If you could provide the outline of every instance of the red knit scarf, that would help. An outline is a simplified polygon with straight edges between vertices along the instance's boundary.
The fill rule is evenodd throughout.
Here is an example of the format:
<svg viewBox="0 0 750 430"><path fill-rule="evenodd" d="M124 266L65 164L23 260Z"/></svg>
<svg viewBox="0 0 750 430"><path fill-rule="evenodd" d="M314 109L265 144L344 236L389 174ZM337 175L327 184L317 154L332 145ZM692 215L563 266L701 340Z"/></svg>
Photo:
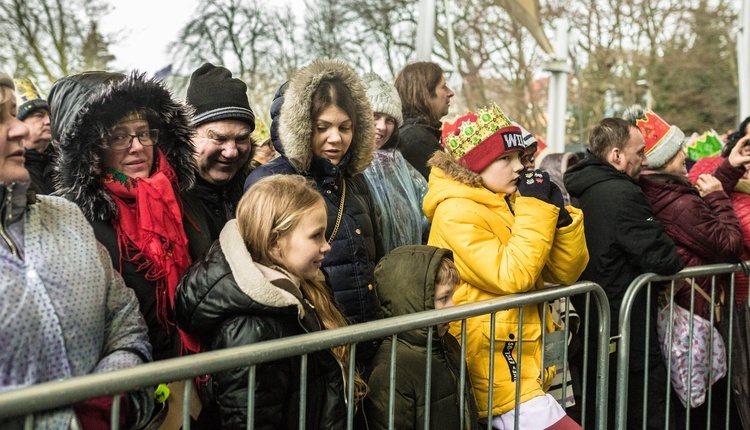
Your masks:
<svg viewBox="0 0 750 430"><path fill-rule="evenodd" d="M181 277L191 263L186 235L183 227L181 203L175 193L178 182L176 174L162 151L156 148L158 158L157 171L147 178L132 178L114 169L110 168L101 180L115 202L118 210L118 218L112 221L117 235L121 262L125 260L136 264L138 273L145 271L145 279L156 283L156 291L157 321L168 330L174 325L168 318L169 310L174 307L175 290ZM199 345L193 338L179 330L183 347L191 351Z"/></svg>

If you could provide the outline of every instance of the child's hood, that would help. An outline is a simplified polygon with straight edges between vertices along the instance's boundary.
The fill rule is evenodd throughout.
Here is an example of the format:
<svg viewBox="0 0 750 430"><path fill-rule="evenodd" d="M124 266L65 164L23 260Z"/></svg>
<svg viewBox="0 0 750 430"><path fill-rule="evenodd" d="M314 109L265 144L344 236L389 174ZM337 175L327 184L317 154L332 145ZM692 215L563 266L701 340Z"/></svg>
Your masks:
<svg viewBox="0 0 750 430"><path fill-rule="evenodd" d="M505 200L506 194L497 194L484 187L479 175L460 165L446 153L437 151L427 163L432 167L429 181L428 190L423 202L423 212L431 222L438 205L445 200L453 198L464 198L490 208L501 207L505 208L508 204ZM515 194L510 195L511 202L515 202Z"/></svg>
<svg viewBox="0 0 750 430"><path fill-rule="evenodd" d="M397 248L381 259L374 272L376 294L380 300L382 308L386 317L404 315L434 309L434 300L435 282L441 260L445 257L453 259L451 250L423 245L411 245ZM398 335L413 344L425 344L427 337L427 328Z"/></svg>

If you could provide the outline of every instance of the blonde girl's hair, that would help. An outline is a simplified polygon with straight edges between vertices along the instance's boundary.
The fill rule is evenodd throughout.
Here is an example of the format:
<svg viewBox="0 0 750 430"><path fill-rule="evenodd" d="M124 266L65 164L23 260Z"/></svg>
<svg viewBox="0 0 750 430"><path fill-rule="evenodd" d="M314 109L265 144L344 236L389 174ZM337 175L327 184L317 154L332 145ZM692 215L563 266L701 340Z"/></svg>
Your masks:
<svg viewBox="0 0 750 430"><path fill-rule="evenodd" d="M299 175L274 175L262 179L252 186L244 195L238 204L236 214L239 232L253 260L263 265L270 266L276 265L288 270L286 262L272 255L270 250L272 245L287 235L292 233L303 218L319 205L326 206L323 198L312 186L311 181ZM302 293L312 304L325 329L330 329L347 326L346 320L336 306L328 288L324 281L303 279L300 274L291 272L300 279ZM348 383L350 347L346 345L330 349L343 370L344 381ZM366 384L355 371L355 400L361 400L367 392Z"/></svg>

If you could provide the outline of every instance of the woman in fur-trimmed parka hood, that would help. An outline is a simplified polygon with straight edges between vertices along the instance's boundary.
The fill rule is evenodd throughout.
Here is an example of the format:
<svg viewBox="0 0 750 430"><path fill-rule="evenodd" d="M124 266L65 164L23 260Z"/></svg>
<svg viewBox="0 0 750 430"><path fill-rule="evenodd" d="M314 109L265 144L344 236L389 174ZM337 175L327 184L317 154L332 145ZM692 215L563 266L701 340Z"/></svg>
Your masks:
<svg viewBox="0 0 750 430"><path fill-rule="evenodd" d="M442 140L447 152L436 152L430 160L431 172L423 207L426 216L432 223L428 244L452 250L461 279L453 297L455 304L473 303L510 294L534 291L544 288L544 283L573 284L586 266L589 258L584 235L582 211L571 206L563 206L561 194L556 197L548 176L539 171L521 171L520 156L524 150L520 129L512 125L496 105L462 116L454 123L444 125ZM551 332L555 327L547 306L546 326L542 327L541 307L537 305L523 306L522 358L520 367L516 363L518 351L519 309L495 313L494 387L492 409L488 410L490 331L490 314L466 320L466 355L480 419L490 416L496 418L514 409L516 377L520 377L520 397L522 417L527 401L549 410L557 401L543 398L555 373L554 368L541 369L542 331ZM450 332L460 341L462 325L453 322ZM547 428L539 421L525 424L522 418L521 428ZM526 419L542 416L532 409Z"/></svg>
<svg viewBox="0 0 750 430"><path fill-rule="evenodd" d="M245 183L245 190L264 177L275 174L300 174L315 181L317 189L325 199L328 218L326 237L331 245L331 250L323 261L323 268L341 310L351 323L370 321L382 317L382 311L373 290L373 269L382 254L382 245L375 226L374 209L368 186L362 173L371 161L374 148L373 113L359 77L346 64L333 60L317 60L299 71L292 77L286 89L280 115L279 134L284 154L276 159L257 168L248 177ZM378 347L375 343L357 346L357 356L367 363ZM340 113L339 117L329 117L325 114L332 106ZM344 204L340 201L345 193Z"/></svg>
<svg viewBox="0 0 750 430"><path fill-rule="evenodd" d="M53 139L59 144L60 156L56 168L58 172L57 192L78 205L93 227L97 238L109 251L115 268L119 270L128 286L135 291L148 326L155 360L176 356L179 352L177 331L168 318L177 281L193 259L211 244L204 214L180 193L193 186L196 170L191 142L193 131L189 121L191 112L186 105L175 100L163 84L135 72L129 75L105 72L88 72L61 78L53 86L49 96Z"/></svg>

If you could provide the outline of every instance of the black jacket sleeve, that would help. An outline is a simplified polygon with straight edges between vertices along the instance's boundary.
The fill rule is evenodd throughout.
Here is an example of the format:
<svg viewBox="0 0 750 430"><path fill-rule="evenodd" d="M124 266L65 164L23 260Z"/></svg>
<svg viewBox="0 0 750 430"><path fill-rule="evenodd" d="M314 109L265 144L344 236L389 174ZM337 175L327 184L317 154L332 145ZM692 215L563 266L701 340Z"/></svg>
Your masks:
<svg viewBox="0 0 750 430"><path fill-rule="evenodd" d="M638 190L636 191L623 193L621 202L615 214L616 218L612 224L616 230L616 240L632 262L640 267L643 273L651 272L661 275L671 275L684 268L684 263L677 251L674 242L665 232L660 222L655 219L651 205L643 193Z"/></svg>

